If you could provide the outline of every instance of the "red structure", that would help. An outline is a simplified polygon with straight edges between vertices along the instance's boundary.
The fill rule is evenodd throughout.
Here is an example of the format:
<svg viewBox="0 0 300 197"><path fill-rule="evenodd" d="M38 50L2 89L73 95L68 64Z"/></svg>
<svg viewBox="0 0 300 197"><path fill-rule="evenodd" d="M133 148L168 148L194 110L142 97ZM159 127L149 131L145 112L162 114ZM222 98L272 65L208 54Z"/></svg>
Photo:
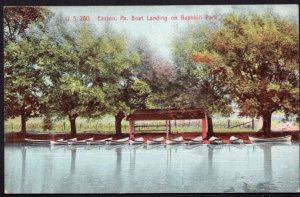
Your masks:
<svg viewBox="0 0 300 197"><path fill-rule="evenodd" d="M158 120L164 120L166 121L165 125L166 137L167 139L169 134L170 128L170 120L174 120L195 119L202 119L202 137L205 138L207 137L207 123L206 114L204 110L200 108L196 108L192 109L148 109L138 110L131 114L127 116L126 120L129 121L130 135L130 139L134 139L135 127L135 122L137 121Z"/></svg>

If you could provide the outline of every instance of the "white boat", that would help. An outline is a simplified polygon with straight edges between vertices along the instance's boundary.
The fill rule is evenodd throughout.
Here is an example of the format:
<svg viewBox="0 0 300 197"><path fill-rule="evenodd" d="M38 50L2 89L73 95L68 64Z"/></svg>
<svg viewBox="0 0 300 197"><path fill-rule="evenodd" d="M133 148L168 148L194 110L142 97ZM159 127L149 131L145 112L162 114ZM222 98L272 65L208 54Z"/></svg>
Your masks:
<svg viewBox="0 0 300 197"><path fill-rule="evenodd" d="M126 137L126 138L115 140L107 141L107 144L113 145L122 144L128 143L129 139L129 137Z"/></svg>
<svg viewBox="0 0 300 197"><path fill-rule="evenodd" d="M50 140L38 140L25 138L25 141L30 144L50 144Z"/></svg>
<svg viewBox="0 0 300 197"><path fill-rule="evenodd" d="M166 140L166 144L169 145L174 144L178 144L183 142L183 137L182 136L172 139L170 139Z"/></svg>
<svg viewBox="0 0 300 197"><path fill-rule="evenodd" d="M238 138L234 136L231 136L229 139L232 144L242 144L243 142L243 140Z"/></svg>
<svg viewBox="0 0 300 197"><path fill-rule="evenodd" d="M222 139L218 138L214 136L213 135L210 139L209 137L210 144L223 144L223 143Z"/></svg>
<svg viewBox="0 0 300 197"><path fill-rule="evenodd" d="M59 140L60 141L54 140L50 140L50 145L66 145L69 143L67 141L63 141Z"/></svg>
<svg viewBox="0 0 300 197"><path fill-rule="evenodd" d="M68 139L66 140L68 145L70 145L74 144L77 140L77 138L70 138L72 139Z"/></svg>
<svg viewBox="0 0 300 197"><path fill-rule="evenodd" d="M76 138L76 141L74 140L73 139L68 141L68 145L84 145L88 144L88 143L93 141L93 137L91 138L90 138L82 140L77 140Z"/></svg>
<svg viewBox="0 0 300 197"><path fill-rule="evenodd" d="M107 138L100 140L91 141L87 142L87 144L92 145L101 145L106 144L106 142L112 141L112 137L108 138Z"/></svg>
<svg viewBox="0 0 300 197"><path fill-rule="evenodd" d="M249 140L252 142L282 142L291 141L291 135L287 135L287 136L280 137L270 138L260 138L250 137L249 135Z"/></svg>
<svg viewBox="0 0 300 197"><path fill-rule="evenodd" d="M144 138L142 137L138 137L140 138L135 138L134 140L130 140L129 143L131 145L138 144L142 144L144 140Z"/></svg>
<svg viewBox="0 0 300 197"><path fill-rule="evenodd" d="M202 136L198 137L197 137L190 140L185 143L189 144L198 144L203 142L203 140Z"/></svg>
<svg viewBox="0 0 300 197"><path fill-rule="evenodd" d="M150 144L160 144L164 141L164 137L158 137L160 138L152 139L147 139L147 142L145 143Z"/></svg>

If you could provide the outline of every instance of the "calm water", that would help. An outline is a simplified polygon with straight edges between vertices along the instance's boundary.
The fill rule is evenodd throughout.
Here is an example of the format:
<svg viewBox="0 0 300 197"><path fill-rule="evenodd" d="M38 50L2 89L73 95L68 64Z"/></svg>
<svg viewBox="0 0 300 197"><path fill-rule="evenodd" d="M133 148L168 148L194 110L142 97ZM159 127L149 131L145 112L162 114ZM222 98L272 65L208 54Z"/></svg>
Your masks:
<svg viewBox="0 0 300 197"><path fill-rule="evenodd" d="M182 193L191 192L195 193L218 192L297 192L299 188L299 144L286 145L282 144L261 144L259 145L199 145L195 146L185 145L175 145L167 147L163 145L141 146L135 146L131 147L127 145L119 146L79 146L75 148L64 146L51 147L47 146L37 146L5 145L5 188L8 193L157 193L171 192Z"/></svg>

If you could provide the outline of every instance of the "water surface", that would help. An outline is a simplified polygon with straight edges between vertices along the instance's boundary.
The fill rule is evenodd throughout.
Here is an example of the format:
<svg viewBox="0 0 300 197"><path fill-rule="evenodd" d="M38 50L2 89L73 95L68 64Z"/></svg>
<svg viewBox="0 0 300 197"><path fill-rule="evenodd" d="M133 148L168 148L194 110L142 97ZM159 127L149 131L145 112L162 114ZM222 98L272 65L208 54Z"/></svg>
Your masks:
<svg viewBox="0 0 300 197"><path fill-rule="evenodd" d="M186 193L235 192L297 192L299 188L299 144L294 143L289 145L283 144L235 145L177 145L167 146L163 145L141 146L130 146L126 145L118 146L56 146L52 147L48 146L5 145L5 190L9 193L166 193Z"/></svg>

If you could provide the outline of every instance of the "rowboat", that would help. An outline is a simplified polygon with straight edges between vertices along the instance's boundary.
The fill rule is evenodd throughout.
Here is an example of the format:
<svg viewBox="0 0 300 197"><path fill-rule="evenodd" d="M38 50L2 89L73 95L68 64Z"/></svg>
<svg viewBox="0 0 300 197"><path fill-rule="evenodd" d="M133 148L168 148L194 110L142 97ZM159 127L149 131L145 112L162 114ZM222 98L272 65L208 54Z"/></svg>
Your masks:
<svg viewBox="0 0 300 197"><path fill-rule="evenodd" d="M229 139L232 144L242 144L243 142L243 140L238 138L234 136L231 136Z"/></svg>
<svg viewBox="0 0 300 197"><path fill-rule="evenodd" d="M190 140L185 143L189 144L198 144L203 142L203 140L202 136L198 137L197 137Z"/></svg>
<svg viewBox="0 0 300 197"><path fill-rule="evenodd" d="M182 136L172 139L170 139L166 140L166 144L169 145L174 144L178 144L183 142L183 137Z"/></svg>
<svg viewBox="0 0 300 197"><path fill-rule="evenodd" d="M128 143L129 139L129 137L126 137L126 138L115 140L107 141L107 144L114 145L123 144Z"/></svg>
<svg viewBox="0 0 300 197"><path fill-rule="evenodd" d="M210 144L223 144L223 143L222 139L212 136L213 137L209 138Z"/></svg>
<svg viewBox="0 0 300 197"><path fill-rule="evenodd" d="M60 141L54 140L50 140L50 145L66 145L69 143L67 141L63 140L64 141L58 140Z"/></svg>
<svg viewBox="0 0 300 197"><path fill-rule="evenodd" d="M61 139L54 140L50 140L50 145L68 145L68 144L70 145L78 140L76 139L78 138L72 138L65 140L61 138Z"/></svg>
<svg viewBox="0 0 300 197"><path fill-rule="evenodd" d="M280 137L270 138L260 138L250 137L249 135L249 140L252 142L282 142L291 141L291 135L287 135L287 136Z"/></svg>
<svg viewBox="0 0 300 197"><path fill-rule="evenodd" d="M111 136L110 138L107 138L100 140L91 141L87 142L87 144L92 145L102 145L106 144L106 142L112 141L112 140Z"/></svg>
<svg viewBox="0 0 300 197"><path fill-rule="evenodd" d="M76 138L76 141L74 140L73 139L68 141L68 145L85 145L92 141L93 141L93 137L91 138L90 138L82 140L77 140Z"/></svg>
<svg viewBox="0 0 300 197"><path fill-rule="evenodd" d="M25 141L29 144L34 144L43 145L46 144L44 145L50 144L50 141L48 140L38 140L25 138Z"/></svg>
<svg viewBox="0 0 300 197"><path fill-rule="evenodd" d="M147 142L145 142L149 145L150 144L160 144L164 141L164 137L158 137L160 138L152 139L147 139Z"/></svg>
<svg viewBox="0 0 300 197"><path fill-rule="evenodd" d="M140 138L135 138L134 140L130 140L129 143L130 145L141 144L143 143L144 139L143 137L138 137Z"/></svg>

